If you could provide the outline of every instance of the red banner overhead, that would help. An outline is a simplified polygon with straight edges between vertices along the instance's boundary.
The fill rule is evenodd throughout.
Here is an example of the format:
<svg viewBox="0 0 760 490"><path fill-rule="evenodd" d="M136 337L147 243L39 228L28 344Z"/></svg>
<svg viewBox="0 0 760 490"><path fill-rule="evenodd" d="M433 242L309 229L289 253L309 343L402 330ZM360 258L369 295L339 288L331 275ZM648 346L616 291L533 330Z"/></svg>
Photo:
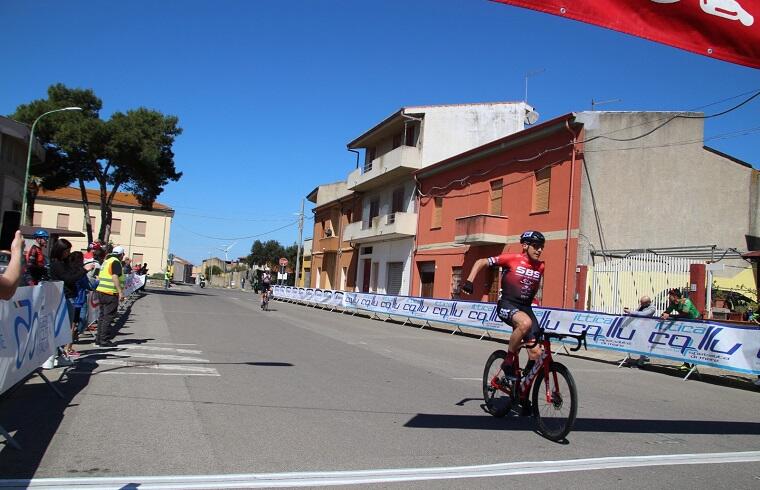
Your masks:
<svg viewBox="0 0 760 490"><path fill-rule="evenodd" d="M493 0L498 2L522 7L601 26L715 58L760 69L760 0Z"/></svg>

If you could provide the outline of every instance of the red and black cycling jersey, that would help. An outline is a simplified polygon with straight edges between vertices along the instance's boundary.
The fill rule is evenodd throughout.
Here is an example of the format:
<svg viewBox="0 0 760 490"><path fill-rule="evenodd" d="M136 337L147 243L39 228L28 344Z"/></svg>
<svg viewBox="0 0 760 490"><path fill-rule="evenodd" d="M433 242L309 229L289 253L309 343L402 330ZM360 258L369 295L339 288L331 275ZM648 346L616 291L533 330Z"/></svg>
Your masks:
<svg viewBox="0 0 760 490"><path fill-rule="evenodd" d="M36 285L44 279L46 274L46 261L43 250L35 243L27 251L25 256L27 280L27 285L32 286Z"/></svg>
<svg viewBox="0 0 760 490"><path fill-rule="evenodd" d="M502 293L500 302L502 301L517 305L530 306L535 295L539 289L544 270L544 262L531 260L525 253L510 253L488 258L488 266L500 266L504 269L501 280Z"/></svg>

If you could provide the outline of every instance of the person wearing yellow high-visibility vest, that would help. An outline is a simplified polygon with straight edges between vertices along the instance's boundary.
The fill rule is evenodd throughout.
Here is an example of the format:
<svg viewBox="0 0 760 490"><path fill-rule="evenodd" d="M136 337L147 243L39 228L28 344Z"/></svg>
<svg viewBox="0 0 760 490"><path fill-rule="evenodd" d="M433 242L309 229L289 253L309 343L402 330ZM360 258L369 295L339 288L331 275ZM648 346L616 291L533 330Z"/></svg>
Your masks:
<svg viewBox="0 0 760 490"><path fill-rule="evenodd" d="M125 252L123 247L116 246L103 262L100 270L99 283L96 289L96 294L100 309L95 344L100 347L115 347L113 340L116 334L115 328L111 325L116 315L119 303L125 299L124 290L125 277L123 271L122 260Z"/></svg>

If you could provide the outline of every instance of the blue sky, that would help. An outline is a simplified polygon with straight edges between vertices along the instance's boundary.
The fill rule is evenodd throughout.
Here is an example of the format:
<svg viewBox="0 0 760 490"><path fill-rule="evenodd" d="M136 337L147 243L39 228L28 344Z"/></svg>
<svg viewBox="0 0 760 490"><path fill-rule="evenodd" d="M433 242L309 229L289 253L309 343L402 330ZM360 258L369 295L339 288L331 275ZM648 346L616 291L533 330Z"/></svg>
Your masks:
<svg viewBox="0 0 760 490"><path fill-rule="evenodd" d="M545 70L530 78L528 100L541 114L540 122L565 113L589 109L591 100L623 99L601 108L611 110L690 110L704 107L706 114L723 111L743 98L726 99L760 88L760 72L578 22L482 0L287 1L134 1L126 2L2 0L0 8L3 75L0 79L0 114L11 114L19 104L45 97L47 86L60 82L68 86L93 89L105 104L101 116L142 106L178 116L184 132L175 143L175 160L184 177L168 186L158 200L176 209L170 251L196 262L232 242L223 238L244 237L231 249L231 256L247 255L255 235L289 244L297 240L296 216L302 199L318 184L343 180L355 165L355 155L346 151L347 143L404 105L523 100L525 72ZM760 167L760 98L736 111L705 122L707 145ZM306 222L305 237L311 236L311 222Z"/></svg>

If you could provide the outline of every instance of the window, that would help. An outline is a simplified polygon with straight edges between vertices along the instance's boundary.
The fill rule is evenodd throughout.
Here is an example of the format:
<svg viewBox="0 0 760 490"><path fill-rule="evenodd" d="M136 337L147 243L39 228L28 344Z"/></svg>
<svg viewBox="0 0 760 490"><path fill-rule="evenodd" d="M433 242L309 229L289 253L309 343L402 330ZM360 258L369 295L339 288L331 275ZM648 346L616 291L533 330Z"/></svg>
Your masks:
<svg viewBox="0 0 760 490"><path fill-rule="evenodd" d="M534 201L533 212L544 212L549 211L550 181L551 183L551 167L548 167L534 172L535 174Z"/></svg>
<svg viewBox="0 0 760 490"><path fill-rule="evenodd" d="M499 298L500 294L501 280L500 282L502 269L499 267L494 267L488 269L490 275L489 279L490 287L488 293L488 302L497 302Z"/></svg>
<svg viewBox="0 0 760 490"><path fill-rule="evenodd" d="M132 258L132 264L142 264L144 259L144 255L140 253L133 253Z"/></svg>
<svg viewBox="0 0 760 490"><path fill-rule="evenodd" d="M404 188L402 187L394 190L392 200L392 213L400 212L404 211Z"/></svg>
<svg viewBox="0 0 760 490"><path fill-rule="evenodd" d="M362 248L361 249L361 255L371 255L373 251L373 248L371 247L364 247Z"/></svg>
<svg viewBox="0 0 760 490"><path fill-rule="evenodd" d="M41 227L42 225L42 211L34 211L33 217L33 221L32 223L34 227Z"/></svg>
<svg viewBox="0 0 760 490"><path fill-rule="evenodd" d="M451 297L454 298L456 293L459 289L461 282L462 267L458 266L454 266L456 267L452 267L451 286Z"/></svg>
<svg viewBox="0 0 760 490"><path fill-rule="evenodd" d="M433 212L432 216L431 229L441 228L442 222L442 213L443 197L434 197L434 205Z"/></svg>
<svg viewBox="0 0 760 490"><path fill-rule="evenodd" d="M376 198L370 202L369 221L369 225L372 226L372 220L379 215L379 200L380 199Z"/></svg>
<svg viewBox="0 0 760 490"><path fill-rule="evenodd" d="M490 182L490 214L500 216L502 215L502 193L503 183L502 179L498 179Z"/></svg>
<svg viewBox="0 0 760 490"><path fill-rule="evenodd" d="M57 218L56 227L60 229L63 229L68 230L69 222L69 214L59 213L58 212Z"/></svg>
<svg viewBox="0 0 760 490"><path fill-rule="evenodd" d="M136 221L135 226L135 236L138 237L145 237L146 235L146 230L147 222L145 221Z"/></svg>
<svg viewBox="0 0 760 490"><path fill-rule="evenodd" d="M376 157L376 149L374 148L367 148L365 158L364 172L369 172L372 168L372 162Z"/></svg>
<svg viewBox="0 0 760 490"><path fill-rule="evenodd" d="M119 235L120 234L121 226L121 219L113 218L112 217L111 224L111 234L115 235Z"/></svg>
<svg viewBox="0 0 760 490"><path fill-rule="evenodd" d="M405 129L405 146L412 146L412 147L416 146L416 126L413 124L408 124Z"/></svg>

